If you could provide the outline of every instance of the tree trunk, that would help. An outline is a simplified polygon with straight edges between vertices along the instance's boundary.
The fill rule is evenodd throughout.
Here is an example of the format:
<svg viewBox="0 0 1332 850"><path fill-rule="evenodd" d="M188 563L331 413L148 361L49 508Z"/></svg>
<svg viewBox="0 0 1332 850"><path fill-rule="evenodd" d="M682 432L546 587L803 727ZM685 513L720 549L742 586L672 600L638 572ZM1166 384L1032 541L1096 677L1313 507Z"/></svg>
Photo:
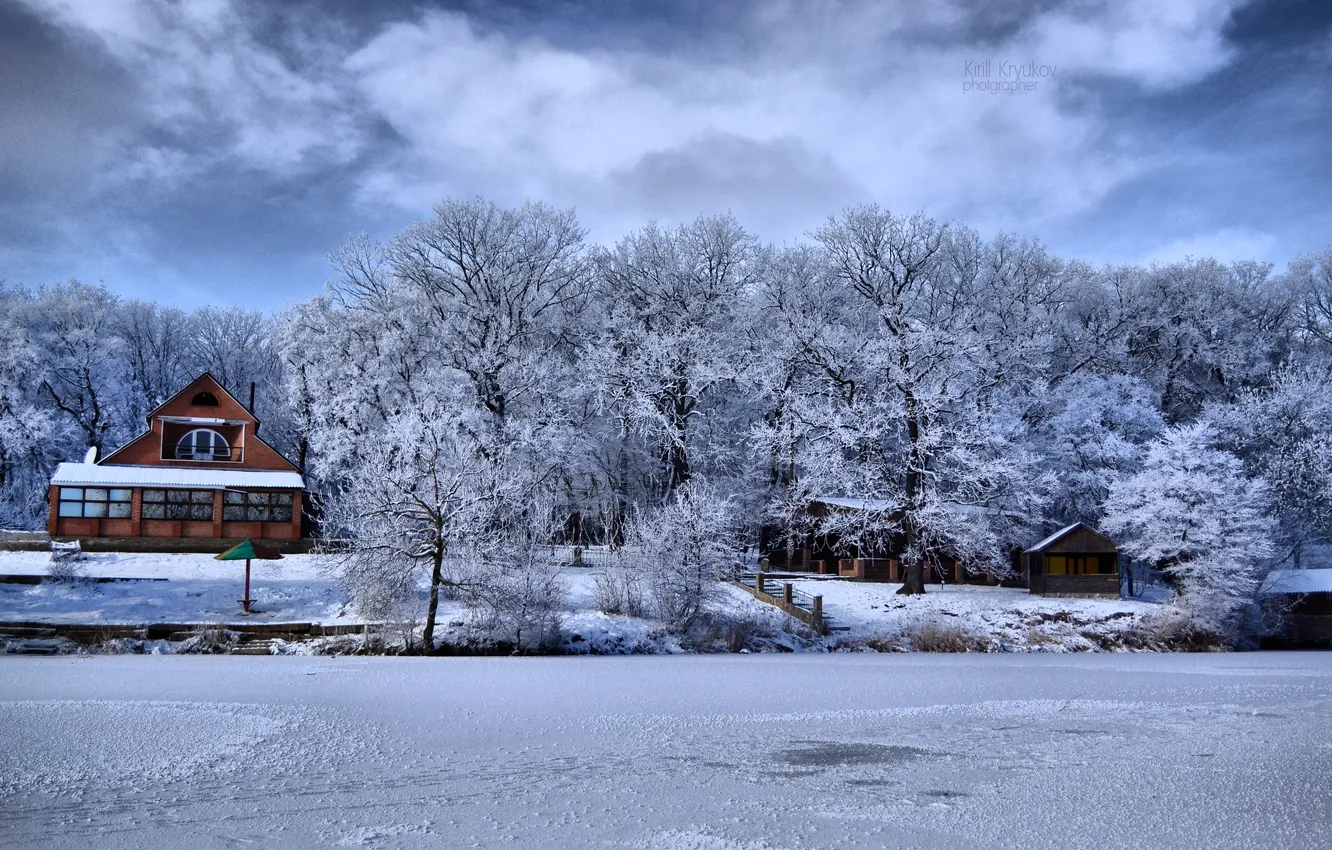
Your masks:
<svg viewBox="0 0 1332 850"><path fill-rule="evenodd" d="M917 595L925 593L923 560L915 556L916 531L914 527L914 513L920 487L920 475L923 465L919 447L921 440L918 403L912 390L904 388L909 450L905 487L905 514L903 522L904 542L903 550L905 571L903 586L896 592L901 595Z"/></svg>
<svg viewBox="0 0 1332 850"><path fill-rule="evenodd" d="M903 586L897 591L897 595L917 595L925 593L924 580L924 564L914 560L906 565Z"/></svg>
<svg viewBox="0 0 1332 850"><path fill-rule="evenodd" d="M443 548L437 544L432 556L432 572L430 585L426 618L422 639L424 652L428 655L434 653L434 634L439 596L439 589L442 583L442 572Z"/></svg>

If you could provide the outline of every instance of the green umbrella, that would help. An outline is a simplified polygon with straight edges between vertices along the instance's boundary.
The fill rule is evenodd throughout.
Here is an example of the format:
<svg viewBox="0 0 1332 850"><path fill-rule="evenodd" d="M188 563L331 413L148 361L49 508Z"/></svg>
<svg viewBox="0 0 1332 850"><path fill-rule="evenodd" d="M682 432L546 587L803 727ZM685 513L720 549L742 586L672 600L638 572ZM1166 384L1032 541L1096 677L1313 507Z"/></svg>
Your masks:
<svg viewBox="0 0 1332 850"><path fill-rule="evenodd" d="M274 549L254 542L247 537L243 542L216 556L215 560L245 560L246 564L244 599L239 600L245 613L249 613L254 600L250 598L250 563L251 559L268 560L282 559L282 555Z"/></svg>

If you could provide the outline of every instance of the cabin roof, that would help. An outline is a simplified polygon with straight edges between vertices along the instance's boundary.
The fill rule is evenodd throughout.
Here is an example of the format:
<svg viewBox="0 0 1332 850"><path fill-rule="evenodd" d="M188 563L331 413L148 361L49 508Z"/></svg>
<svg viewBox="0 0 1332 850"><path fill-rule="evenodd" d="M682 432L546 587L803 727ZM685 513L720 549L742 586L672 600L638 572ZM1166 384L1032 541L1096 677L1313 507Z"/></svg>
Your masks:
<svg viewBox="0 0 1332 850"><path fill-rule="evenodd" d="M1269 573L1259 590L1259 595L1292 595L1314 593L1332 593L1332 569L1296 569L1294 570L1274 570Z"/></svg>
<svg viewBox="0 0 1332 850"><path fill-rule="evenodd" d="M849 498L837 497L818 497L810 501L828 505L856 510L864 510L880 512L892 511L899 508L900 504L891 500L879 499Z"/></svg>
<svg viewBox="0 0 1332 850"><path fill-rule="evenodd" d="M210 488L262 488L305 489L303 477L297 472L128 465L104 465L93 463L60 463L50 483L57 486L98 486Z"/></svg>

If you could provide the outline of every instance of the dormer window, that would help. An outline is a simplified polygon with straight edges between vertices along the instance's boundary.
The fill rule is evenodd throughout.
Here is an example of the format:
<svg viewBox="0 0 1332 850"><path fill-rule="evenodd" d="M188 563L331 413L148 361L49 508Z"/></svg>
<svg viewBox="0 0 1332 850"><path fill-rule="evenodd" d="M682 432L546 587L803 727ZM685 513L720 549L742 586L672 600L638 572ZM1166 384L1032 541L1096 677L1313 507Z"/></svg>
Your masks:
<svg viewBox="0 0 1332 850"><path fill-rule="evenodd" d="M225 439L218 432L205 428L189 431L176 445L176 459L193 460L228 460L230 456L230 448Z"/></svg>
<svg viewBox="0 0 1332 850"><path fill-rule="evenodd" d="M210 406L215 407L219 405L218 400L215 395L209 392L199 392L193 398L191 402L192 406Z"/></svg>

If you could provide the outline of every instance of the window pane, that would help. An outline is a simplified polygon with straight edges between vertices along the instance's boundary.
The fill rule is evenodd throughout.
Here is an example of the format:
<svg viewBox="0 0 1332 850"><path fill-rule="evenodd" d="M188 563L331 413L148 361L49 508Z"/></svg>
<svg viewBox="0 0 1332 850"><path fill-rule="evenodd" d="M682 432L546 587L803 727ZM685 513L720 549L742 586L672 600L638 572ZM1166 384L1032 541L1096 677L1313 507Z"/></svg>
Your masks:
<svg viewBox="0 0 1332 850"><path fill-rule="evenodd" d="M106 501L108 496L108 491L103 488L89 488L85 490L85 500L90 501Z"/></svg>
<svg viewBox="0 0 1332 850"><path fill-rule="evenodd" d="M188 518L189 505L185 504L170 503L166 505L167 511L167 518L173 520L182 520Z"/></svg>
<svg viewBox="0 0 1332 850"><path fill-rule="evenodd" d="M246 498L246 494L242 492L228 491L224 493L224 499L225 503L235 505L244 505Z"/></svg>
<svg viewBox="0 0 1332 850"><path fill-rule="evenodd" d="M61 502L59 505L59 517L80 517L82 514L82 502Z"/></svg>
<svg viewBox="0 0 1332 850"><path fill-rule="evenodd" d="M265 507L249 507L247 518L251 521L268 521L270 514L269 509Z"/></svg>
<svg viewBox="0 0 1332 850"><path fill-rule="evenodd" d="M131 515L131 504L128 502L113 502L109 504L109 516L112 518L129 518Z"/></svg>
<svg viewBox="0 0 1332 850"><path fill-rule="evenodd" d="M189 495L189 491L170 490L166 491L167 501L173 503L183 503L188 501Z"/></svg>
<svg viewBox="0 0 1332 850"><path fill-rule="evenodd" d="M211 505L213 501L213 495L212 491L191 491L191 501L197 504L201 504L205 503Z"/></svg>
<svg viewBox="0 0 1332 850"><path fill-rule="evenodd" d="M1066 574L1066 558L1062 556L1051 555L1046 557L1046 570L1047 574L1060 575Z"/></svg>
<svg viewBox="0 0 1332 850"><path fill-rule="evenodd" d="M132 490L128 489L111 489L109 492L109 497L111 501L129 502L132 498Z"/></svg>
<svg viewBox="0 0 1332 850"><path fill-rule="evenodd" d="M290 506L283 507L279 506L272 509L272 521L277 522L290 522L292 518L292 510Z"/></svg>
<svg viewBox="0 0 1332 850"><path fill-rule="evenodd" d="M165 515L165 506L160 503L145 503L142 507L142 518L147 519L163 519Z"/></svg>
<svg viewBox="0 0 1332 850"><path fill-rule="evenodd" d="M265 505L269 503L270 498L270 494L263 492L251 492L247 494L248 496L249 505Z"/></svg>
<svg viewBox="0 0 1332 850"><path fill-rule="evenodd" d="M293 501L292 493L279 493L273 495L273 504L282 505L291 505Z"/></svg>
<svg viewBox="0 0 1332 850"><path fill-rule="evenodd" d="M104 502L84 502L84 517L99 518L107 516L107 504Z"/></svg>
<svg viewBox="0 0 1332 850"><path fill-rule="evenodd" d="M246 511L244 507L229 505L224 507L223 512L223 520L236 521L244 520Z"/></svg>
<svg viewBox="0 0 1332 850"><path fill-rule="evenodd" d="M165 491L161 490L144 490L142 494L142 502L161 502L165 501Z"/></svg>
<svg viewBox="0 0 1332 850"><path fill-rule="evenodd" d="M212 520L213 511L211 504L204 505L196 504L191 506L191 519L198 520Z"/></svg>
<svg viewBox="0 0 1332 850"><path fill-rule="evenodd" d="M60 500L82 501L83 497L83 488L60 488Z"/></svg>

